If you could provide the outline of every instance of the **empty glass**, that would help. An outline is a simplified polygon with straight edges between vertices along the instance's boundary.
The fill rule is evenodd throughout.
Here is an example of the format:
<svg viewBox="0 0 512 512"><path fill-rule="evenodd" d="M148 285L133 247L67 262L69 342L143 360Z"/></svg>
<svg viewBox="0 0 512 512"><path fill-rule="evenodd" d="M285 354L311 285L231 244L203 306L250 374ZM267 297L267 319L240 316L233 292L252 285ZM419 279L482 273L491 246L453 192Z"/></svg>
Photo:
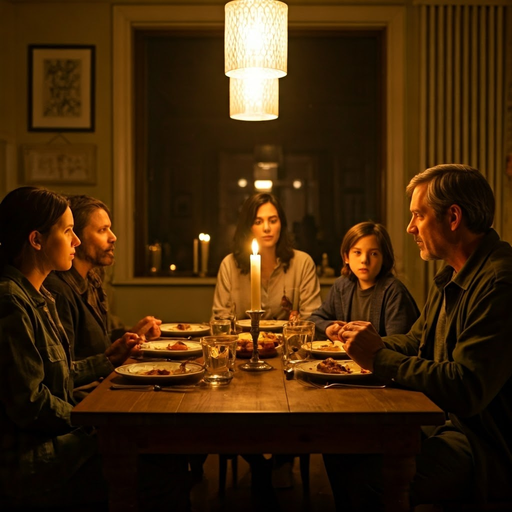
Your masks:
<svg viewBox="0 0 512 512"><path fill-rule="evenodd" d="M292 368L297 363L307 358L310 352L314 338L315 330L315 324L310 321L299 320L293 323L288 323L283 326L283 362L285 370Z"/></svg>
<svg viewBox="0 0 512 512"><path fill-rule="evenodd" d="M218 319L213 319L210 323L210 330L212 336L225 335L230 335L231 333L232 324L230 318L222 318Z"/></svg>

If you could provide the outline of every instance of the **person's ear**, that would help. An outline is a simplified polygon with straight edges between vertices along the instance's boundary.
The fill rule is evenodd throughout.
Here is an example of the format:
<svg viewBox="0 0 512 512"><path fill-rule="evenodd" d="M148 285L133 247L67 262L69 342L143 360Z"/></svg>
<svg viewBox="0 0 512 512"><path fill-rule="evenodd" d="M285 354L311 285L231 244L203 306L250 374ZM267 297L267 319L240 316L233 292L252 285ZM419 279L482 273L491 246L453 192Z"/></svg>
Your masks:
<svg viewBox="0 0 512 512"><path fill-rule="evenodd" d="M349 263L349 261L348 254L343 254L343 256L344 264L348 265Z"/></svg>
<svg viewBox="0 0 512 512"><path fill-rule="evenodd" d="M41 250L42 246L42 235L36 230L35 230L30 233L28 238L30 246L37 250Z"/></svg>
<svg viewBox="0 0 512 512"><path fill-rule="evenodd" d="M462 222L462 211L459 205L453 203L448 209L448 218L451 230L454 231L459 228Z"/></svg>

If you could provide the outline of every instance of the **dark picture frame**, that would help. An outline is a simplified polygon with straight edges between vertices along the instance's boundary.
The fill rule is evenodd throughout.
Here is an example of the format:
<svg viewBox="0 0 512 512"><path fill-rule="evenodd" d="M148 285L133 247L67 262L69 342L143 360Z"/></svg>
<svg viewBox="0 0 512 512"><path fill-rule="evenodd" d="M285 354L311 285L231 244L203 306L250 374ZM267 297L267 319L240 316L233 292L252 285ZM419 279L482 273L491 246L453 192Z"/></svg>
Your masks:
<svg viewBox="0 0 512 512"><path fill-rule="evenodd" d="M90 132L94 131L95 117L95 45L29 45L28 50L28 131L63 132Z"/></svg>

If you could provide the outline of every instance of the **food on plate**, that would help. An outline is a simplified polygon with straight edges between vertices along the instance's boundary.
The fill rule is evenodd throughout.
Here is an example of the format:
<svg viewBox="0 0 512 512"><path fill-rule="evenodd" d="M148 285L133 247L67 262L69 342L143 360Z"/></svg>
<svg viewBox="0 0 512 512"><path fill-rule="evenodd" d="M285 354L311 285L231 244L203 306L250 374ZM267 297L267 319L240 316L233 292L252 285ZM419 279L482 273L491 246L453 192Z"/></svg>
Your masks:
<svg viewBox="0 0 512 512"><path fill-rule="evenodd" d="M339 361L335 360L331 358L328 358L321 362L317 366L317 370L324 373L333 374L350 374L354 372L349 363L343 363ZM360 368L360 374L370 373L369 371L362 368Z"/></svg>
<svg viewBox="0 0 512 512"><path fill-rule="evenodd" d="M273 351L281 342L282 336L271 332L260 332L258 339L258 350L263 351ZM246 332L240 334L237 344L237 351L246 352L252 352L253 348L253 342L252 337L250 333Z"/></svg>
<svg viewBox="0 0 512 512"><path fill-rule="evenodd" d="M343 350L340 346L330 343L325 343L327 344L319 345L315 346L315 350L331 352L339 352Z"/></svg>
<svg viewBox="0 0 512 512"><path fill-rule="evenodd" d="M191 329L191 325L186 323L179 323L176 325L176 329L179 330L189 330Z"/></svg>
<svg viewBox="0 0 512 512"><path fill-rule="evenodd" d="M189 349L188 345L182 342L179 341L174 343L169 343L165 349L168 350L187 350Z"/></svg>
<svg viewBox="0 0 512 512"><path fill-rule="evenodd" d="M186 362L185 362L180 364L180 365L177 369L173 370L154 368L141 373L144 375L152 375L152 376L156 375L160 376L171 375L178 375L188 373L189 371L186 366Z"/></svg>

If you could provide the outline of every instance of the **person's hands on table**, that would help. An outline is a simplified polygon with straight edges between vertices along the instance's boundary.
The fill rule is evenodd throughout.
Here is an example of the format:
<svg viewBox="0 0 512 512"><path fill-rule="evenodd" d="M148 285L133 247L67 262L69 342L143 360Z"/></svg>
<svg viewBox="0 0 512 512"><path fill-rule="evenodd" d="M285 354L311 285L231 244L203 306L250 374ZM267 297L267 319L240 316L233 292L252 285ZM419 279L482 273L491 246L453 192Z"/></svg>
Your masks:
<svg viewBox="0 0 512 512"><path fill-rule="evenodd" d="M124 363L128 357L138 357L141 353L140 348L141 338L138 334L129 332L126 333L120 338L112 343L112 344L105 352L106 357L109 359L113 366L117 367Z"/></svg>
<svg viewBox="0 0 512 512"><path fill-rule="evenodd" d="M339 331L340 340L344 343L344 348L348 355L352 359L363 368L372 372L375 356L381 349L385 348L384 342L370 322L356 321L346 323Z"/></svg>
<svg viewBox="0 0 512 512"><path fill-rule="evenodd" d="M341 337L340 329L347 323L343 321L335 321L327 327L325 333L328 338L332 341L341 341L343 344L344 340Z"/></svg>
<svg viewBox="0 0 512 512"><path fill-rule="evenodd" d="M149 340L158 339L161 335L161 331L160 326L163 321L153 316L146 316L137 323L130 331L138 334L141 338Z"/></svg>

